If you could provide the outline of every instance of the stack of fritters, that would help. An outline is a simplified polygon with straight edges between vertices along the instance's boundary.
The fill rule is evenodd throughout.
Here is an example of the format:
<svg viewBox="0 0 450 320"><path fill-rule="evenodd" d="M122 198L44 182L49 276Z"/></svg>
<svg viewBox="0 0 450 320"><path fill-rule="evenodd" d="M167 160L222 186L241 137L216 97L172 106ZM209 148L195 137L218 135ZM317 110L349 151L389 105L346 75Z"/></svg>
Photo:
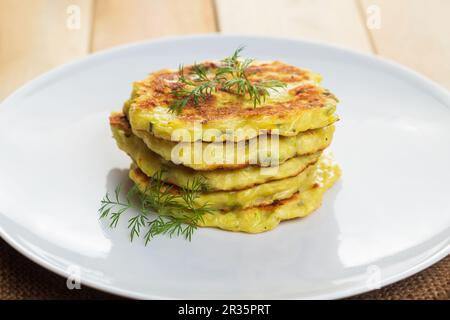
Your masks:
<svg viewBox="0 0 450 320"><path fill-rule="evenodd" d="M189 182L196 178L201 179L207 188L197 196L195 203L199 206L207 204L213 211L204 215L198 225L222 228L227 230L257 233L272 229L282 220L306 216L321 205L322 195L339 178L340 170L329 156L322 153L331 143L337 119L335 112L337 100L335 96L319 85L321 76L278 61L269 63L255 62L246 70L247 79L253 83L270 80L278 80L285 83L287 87L274 90L257 106L249 97L219 89L196 103L189 101L179 113L171 111L170 107L176 97L173 92L180 86L178 72L174 70L161 70L150 75L147 79L135 83L131 97L125 104L122 113L113 113L109 119L114 137L119 147L134 160L130 170L130 177L143 192L153 176L162 170L164 182L173 186L172 190L189 187ZM201 66L211 74L217 66L215 62L206 62ZM185 67L184 71L188 77L193 73L192 67Z"/></svg>

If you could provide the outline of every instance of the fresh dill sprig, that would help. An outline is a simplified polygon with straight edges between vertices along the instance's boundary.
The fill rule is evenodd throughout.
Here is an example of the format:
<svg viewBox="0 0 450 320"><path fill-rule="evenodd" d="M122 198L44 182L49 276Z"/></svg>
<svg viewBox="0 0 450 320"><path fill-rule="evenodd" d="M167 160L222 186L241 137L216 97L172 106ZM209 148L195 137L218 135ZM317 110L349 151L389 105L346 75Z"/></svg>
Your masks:
<svg viewBox="0 0 450 320"><path fill-rule="evenodd" d="M177 89L172 92L176 98L168 108L173 112L179 113L186 105L189 101L193 101L195 105L199 104L200 100L205 100L206 97L217 91L218 83L216 79L209 79L206 70L200 65L195 64L192 68L194 72L194 77L191 79L186 77L183 65L180 65L178 73L178 82L184 85L182 87Z"/></svg>
<svg viewBox="0 0 450 320"><path fill-rule="evenodd" d="M191 77L185 75L184 68L181 64L178 71L178 82L183 86L172 91L172 93L176 98L169 107L170 111L178 113L186 106L189 101L192 101L194 105L198 105L201 100L206 100L208 96L220 89L235 94L243 96L247 94L253 102L254 107L262 103L269 94L269 89L275 90L286 87L286 84L277 80L265 80L252 83L248 78L246 73L248 68L255 59L247 58L241 61L240 56L245 47L241 46L236 49L232 55L223 59L222 64L215 70L215 74L209 78L208 73L203 66L196 64L192 65L192 73Z"/></svg>
<svg viewBox="0 0 450 320"><path fill-rule="evenodd" d="M130 240L132 241L140 236L145 229L144 240L146 245L155 237L159 235L181 236L190 241L195 230L198 222L202 221L203 215L213 211L208 205L196 206L195 201L201 191L205 191L205 185L201 179L194 179L188 182L186 186L182 188L180 193L173 192L172 187L164 183L163 178L163 172L159 171L152 176L149 183L142 193L135 184L125 195L121 195L121 185L117 186L112 197L107 193L101 201L101 206L98 211L101 219L106 218L110 220L109 227L115 228L122 215L128 210L133 209L138 213L128 220L128 228L130 232ZM152 219L151 214L158 213L157 217Z"/></svg>
<svg viewBox="0 0 450 320"><path fill-rule="evenodd" d="M261 104L269 93L268 89L277 90L277 89L286 87L286 84L278 80L265 80L253 83L248 79L246 73L247 69L254 60L255 59L247 58L241 62L239 59L244 47L239 47L233 54L232 56L224 59L223 61L225 65L217 69L217 74L220 78L225 75L231 76L223 82L223 89L230 92L234 92L239 95L243 95L248 94L253 101L254 107L258 104Z"/></svg>

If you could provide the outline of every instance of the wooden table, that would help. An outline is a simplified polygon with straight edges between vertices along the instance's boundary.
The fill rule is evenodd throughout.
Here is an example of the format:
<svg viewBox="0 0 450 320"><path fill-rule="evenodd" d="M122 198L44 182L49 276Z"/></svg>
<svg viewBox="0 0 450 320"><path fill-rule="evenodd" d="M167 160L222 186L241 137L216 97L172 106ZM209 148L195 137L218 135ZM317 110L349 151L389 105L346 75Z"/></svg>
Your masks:
<svg viewBox="0 0 450 320"><path fill-rule="evenodd" d="M42 0L0 0L0 99L5 97L23 83L56 66L96 51L120 44L163 36L211 32L240 33L295 37L324 41L383 56L397 61L418 71L450 89L450 20L448 16L450 9L450 1L446 0L252 0ZM79 29L74 24L78 9L80 14Z"/></svg>
<svg viewBox="0 0 450 320"><path fill-rule="evenodd" d="M0 100L27 81L56 66L96 51L120 44L163 36L213 32L268 35L319 40L379 55L397 61L418 71L450 89L450 1L446 0L265 0L52 0L0 0Z"/></svg>

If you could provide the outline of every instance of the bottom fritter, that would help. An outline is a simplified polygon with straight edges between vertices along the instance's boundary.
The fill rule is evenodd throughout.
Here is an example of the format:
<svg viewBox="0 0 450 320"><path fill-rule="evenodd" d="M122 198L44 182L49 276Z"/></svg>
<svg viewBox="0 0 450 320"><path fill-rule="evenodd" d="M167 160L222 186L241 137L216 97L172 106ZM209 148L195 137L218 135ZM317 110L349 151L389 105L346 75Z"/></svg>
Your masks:
<svg viewBox="0 0 450 320"><path fill-rule="evenodd" d="M199 222L199 226L206 227L214 227L226 230L253 233L258 233L270 230L276 227L281 221L299 217L305 217L321 205L324 192L332 186L340 176L341 170L329 155L323 155L316 166L314 181L313 187L305 191L296 193L289 198L277 201L269 205L261 206L256 206L244 209L239 209L227 211L216 211L204 215L202 221ZM141 191L147 188L148 179L142 179L142 176L134 174L132 169L129 175Z"/></svg>

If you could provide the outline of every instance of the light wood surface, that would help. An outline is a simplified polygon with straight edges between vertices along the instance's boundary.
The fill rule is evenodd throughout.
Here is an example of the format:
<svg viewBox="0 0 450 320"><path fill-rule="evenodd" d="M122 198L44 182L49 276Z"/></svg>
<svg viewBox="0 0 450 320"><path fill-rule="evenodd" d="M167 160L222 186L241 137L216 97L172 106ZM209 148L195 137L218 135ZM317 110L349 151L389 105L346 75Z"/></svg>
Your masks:
<svg viewBox="0 0 450 320"><path fill-rule="evenodd" d="M216 0L217 9L218 25L221 31L232 33L242 33L288 37L297 37L306 39L323 41L341 45L364 51L370 51L371 49L366 32L362 26L360 14L354 0L341 0L337 1L323 0L280 0L276 1L270 0Z"/></svg>
<svg viewBox="0 0 450 320"><path fill-rule="evenodd" d="M378 54L401 63L420 72L444 86L450 89L450 1L446 0L361 0L366 7L372 4L378 5L381 11L382 24L380 30L369 30Z"/></svg>
<svg viewBox="0 0 450 320"><path fill-rule="evenodd" d="M0 0L0 99L4 98L23 83L56 66L98 50L121 44L164 36L211 32L240 33L303 38L328 42L366 52L370 52L395 60L416 70L450 89L450 20L448 16L450 9L450 1L446 0L245 0L51 0ZM73 6L80 11L80 28L67 27L74 13ZM367 27L367 20L373 18L374 6L378 12L380 28Z"/></svg>
<svg viewBox="0 0 450 320"><path fill-rule="evenodd" d="M95 6L95 17L93 25L92 42L92 50L97 50L124 43L143 40L168 35L180 35L196 33L216 32L214 13L214 9L212 0L198 0L190 1L188 6L186 0L174 0L170 1L154 0L97 0Z"/></svg>
<svg viewBox="0 0 450 320"><path fill-rule="evenodd" d="M0 0L0 100L25 82L54 67L89 53L89 46L92 16L92 5L91 0ZM80 29L68 29L66 23L70 15L66 12L72 4L79 7L81 12L80 19Z"/></svg>

